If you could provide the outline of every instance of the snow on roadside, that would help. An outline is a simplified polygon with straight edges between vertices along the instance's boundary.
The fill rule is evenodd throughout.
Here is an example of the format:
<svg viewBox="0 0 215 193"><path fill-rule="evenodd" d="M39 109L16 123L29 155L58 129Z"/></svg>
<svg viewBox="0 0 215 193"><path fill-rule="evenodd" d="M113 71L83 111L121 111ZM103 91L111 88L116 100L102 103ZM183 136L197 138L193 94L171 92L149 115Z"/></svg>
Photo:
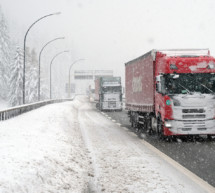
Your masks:
<svg viewBox="0 0 215 193"><path fill-rule="evenodd" d="M87 189L90 169L89 159L79 130L79 125L77 121L76 109L74 109L71 102L64 103L49 105L14 118L0 123L0 192L29 192L33 193L46 192L82 192Z"/></svg>

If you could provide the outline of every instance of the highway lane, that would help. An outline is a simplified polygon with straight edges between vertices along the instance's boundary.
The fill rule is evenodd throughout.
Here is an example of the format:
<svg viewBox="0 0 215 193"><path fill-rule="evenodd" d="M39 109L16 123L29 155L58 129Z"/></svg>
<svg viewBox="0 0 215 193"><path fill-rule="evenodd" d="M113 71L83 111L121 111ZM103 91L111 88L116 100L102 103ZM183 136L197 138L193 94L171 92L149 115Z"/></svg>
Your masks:
<svg viewBox="0 0 215 193"><path fill-rule="evenodd" d="M168 142L159 140L155 135L151 136L147 135L144 138L147 142L154 146L161 151L182 165L191 171L210 184L215 186L215 141L208 141L205 139L201 138L194 141L183 141L179 140L174 142ZM125 110L121 112L104 112L109 116L117 122L115 123L120 123L123 127L127 127L131 132L135 132L130 125L129 119Z"/></svg>
<svg viewBox="0 0 215 193"><path fill-rule="evenodd" d="M187 174L184 169L177 167L177 164L171 163L165 159L168 156L163 157L159 156L148 146L143 144L143 141L137 138L135 134L129 132L129 129L121 128L109 116L99 112L88 103L86 102L86 98L78 97L75 102L75 107L77 110L77 120L79 124L79 128L82 134L88 152L91 159L92 171L90 172L90 176L88 192L134 192L181 192L200 193L211 192L215 190L214 188L209 186L197 178L193 179L193 176Z"/></svg>

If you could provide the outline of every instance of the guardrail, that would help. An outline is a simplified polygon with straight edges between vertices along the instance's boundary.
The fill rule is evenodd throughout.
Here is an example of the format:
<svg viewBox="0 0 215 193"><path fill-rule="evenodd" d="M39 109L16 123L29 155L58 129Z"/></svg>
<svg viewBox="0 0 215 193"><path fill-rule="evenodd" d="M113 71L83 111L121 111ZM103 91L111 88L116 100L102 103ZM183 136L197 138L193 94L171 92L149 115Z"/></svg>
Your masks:
<svg viewBox="0 0 215 193"><path fill-rule="evenodd" d="M49 104L64 102L68 101L72 101L74 99L72 98L70 99L62 99L50 100L34 103L18 106L10 108L3 110L0 111L0 121L3 121L14 117L24 113L38 108Z"/></svg>

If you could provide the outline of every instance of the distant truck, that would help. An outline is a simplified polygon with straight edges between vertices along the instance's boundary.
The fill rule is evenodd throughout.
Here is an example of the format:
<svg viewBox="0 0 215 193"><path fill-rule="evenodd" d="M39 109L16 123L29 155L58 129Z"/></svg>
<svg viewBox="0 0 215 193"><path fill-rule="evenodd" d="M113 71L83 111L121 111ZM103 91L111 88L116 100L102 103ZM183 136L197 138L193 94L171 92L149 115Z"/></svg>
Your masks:
<svg viewBox="0 0 215 193"><path fill-rule="evenodd" d="M153 50L125 64L126 105L126 106L132 127L137 128L140 133L144 132L155 133L155 132L162 138L168 138L168 136L185 135L205 135L209 138L215 134L215 58L211 57L208 49L187 49L185 50Z"/></svg>
<svg viewBox="0 0 215 193"><path fill-rule="evenodd" d="M95 99L94 99L97 103L96 105L98 109L103 110L117 110L121 111L122 109L122 92L121 81L121 77L100 77L95 80Z"/></svg>

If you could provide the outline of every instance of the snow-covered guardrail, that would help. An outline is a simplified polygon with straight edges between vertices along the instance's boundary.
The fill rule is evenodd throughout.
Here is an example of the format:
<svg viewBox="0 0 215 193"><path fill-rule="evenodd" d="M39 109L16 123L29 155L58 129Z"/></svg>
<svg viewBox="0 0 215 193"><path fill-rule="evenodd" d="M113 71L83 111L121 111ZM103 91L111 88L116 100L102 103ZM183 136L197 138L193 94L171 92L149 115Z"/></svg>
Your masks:
<svg viewBox="0 0 215 193"><path fill-rule="evenodd" d="M74 99L70 98L72 99L62 99L48 100L40 102L28 104L14 107L3 110L0 111L0 121L6 120L12 118L21 114L38 108L49 104L63 102L67 101L71 101Z"/></svg>

